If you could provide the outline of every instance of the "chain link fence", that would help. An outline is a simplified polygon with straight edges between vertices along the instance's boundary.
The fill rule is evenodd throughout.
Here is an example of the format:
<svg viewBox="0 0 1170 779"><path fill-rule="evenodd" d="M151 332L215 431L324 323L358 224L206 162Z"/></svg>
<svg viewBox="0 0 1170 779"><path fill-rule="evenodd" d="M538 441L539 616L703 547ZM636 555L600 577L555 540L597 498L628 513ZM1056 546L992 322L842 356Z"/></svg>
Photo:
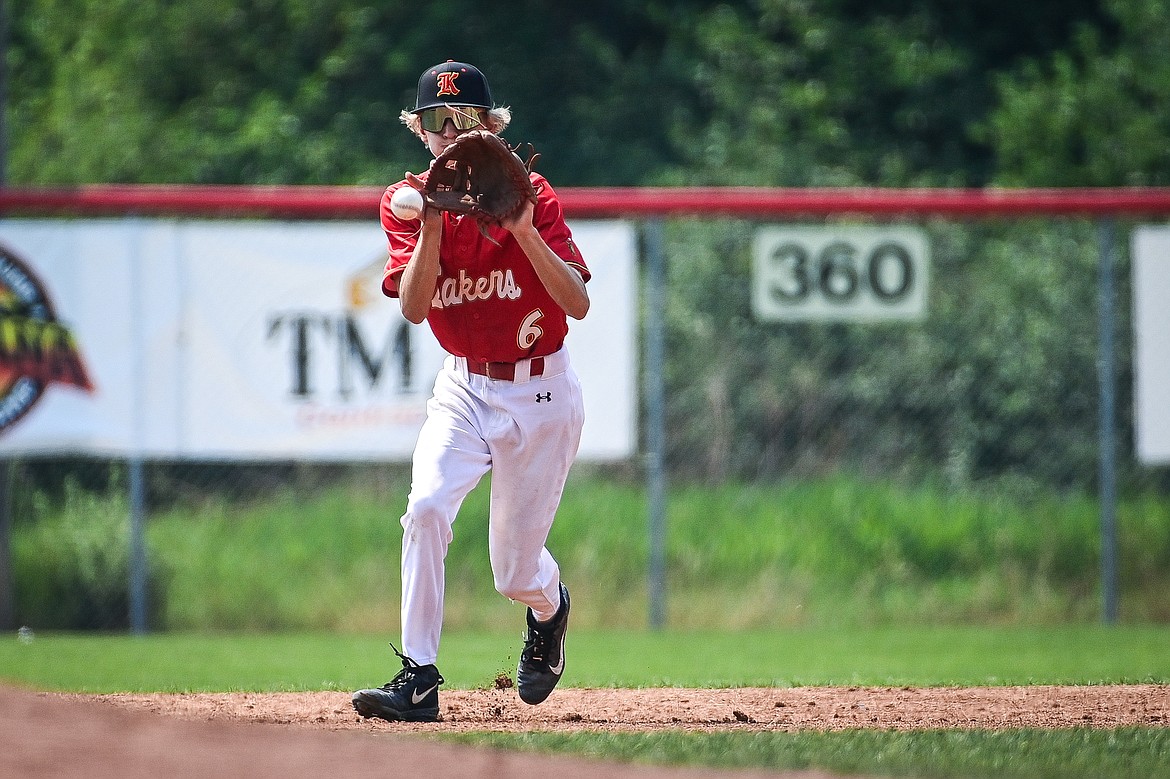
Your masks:
<svg viewBox="0 0 1170 779"><path fill-rule="evenodd" d="M637 459L609 466L611 476L639 483L658 467L659 485L790 482L847 473L860 479L940 484L957 490L987 486L1021 496L1037 490L1098 494L1103 440L1114 449L1118 491L1170 494L1170 469L1141 465L1134 456L1132 291L1127 237L1133 223L1117 223L1112 330L1116 368L1110 379L1116 414L1112 429L1101 431L1101 228L1098 219L1069 217L998 218L975 221L936 217L885 221L924 231L930 249L923 316L889 321L763 321L752 308L757 279L759 220L670 218L660 223L664 285L658 297L648 276L641 295L643 333L661 327L662 360L643 351L642 389L661 381L661 409L644 391ZM247 508L286 494L305 495L335 485L360 485L380 491L387 500L403 499L408 479L406 463L220 462L146 462L141 465L141 495L133 495L134 463L63 453L10 458L4 464L10 547L7 623L52 628L131 628L131 517L140 509L144 522L179 507L210 505ZM166 598L166 571L152 562L146 584L149 624L159 624L158 607ZM859 223L820 218L798 220L801 226L832 227ZM833 273L814 264L810 280L834 284ZM393 511L387 508L389 533L395 531Z"/></svg>

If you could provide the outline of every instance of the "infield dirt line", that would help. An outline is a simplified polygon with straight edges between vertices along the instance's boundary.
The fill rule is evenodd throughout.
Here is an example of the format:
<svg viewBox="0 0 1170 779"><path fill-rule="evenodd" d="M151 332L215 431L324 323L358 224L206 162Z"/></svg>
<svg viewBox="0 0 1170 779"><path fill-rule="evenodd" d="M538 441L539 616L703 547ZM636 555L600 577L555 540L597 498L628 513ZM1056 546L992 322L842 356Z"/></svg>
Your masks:
<svg viewBox="0 0 1170 779"><path fill-rule="evenodd" d="M918 687L824 687L693 689L667 688L621 689L558 689L543 705L533 707L520 702L512 689L442 691L440 699L441 723L390 723L375 719L365 721L352 711L349 692L267 693L119 694L78 697L111 703L119 707L197 720L298 725L334 730L358 729L409 733L484 730L513 731L570 731L741 730L948 729L1170 727L1170 685L1141 684L1088 686Z"/></svg>
<svg viewBox="0 0 1170 779"><path fill-rule="evenodd" d="M569 779L834 779L823 771L726 771L627 764L557 755L540 755L442 743L396 731L368 732L327 730L314 720L306 720L303 727L293 726L304 714L302 696L273 696L282 704L297 703L288 725L270 724L284 716L266 716L265 721L243 722L223 700L217 700L208 721L192 721L190 707L186 717L150 714L141 700L116 700L116 696L83 696L27 691L0 685L0 777L75 777L87 779L155 779L160 776L197 779L285 779L305 777L392 775L409 772L433 779L508 779L519 776L554 776ZM326 705L343 696L334 692ZM246 710L252 699L239 703ZM196 696L208 704L208 696Z"/></svg>

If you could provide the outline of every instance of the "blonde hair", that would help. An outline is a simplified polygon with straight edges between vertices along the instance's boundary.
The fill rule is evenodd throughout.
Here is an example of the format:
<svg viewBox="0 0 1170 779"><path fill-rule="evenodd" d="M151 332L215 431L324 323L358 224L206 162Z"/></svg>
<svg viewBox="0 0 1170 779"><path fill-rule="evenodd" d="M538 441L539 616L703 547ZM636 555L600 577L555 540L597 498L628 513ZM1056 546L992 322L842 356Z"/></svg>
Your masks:
<svg viewBox="0 0 1170 779"><path fill-rule="evenodd" d="M487 113L485 128L494 133L499 134L511 123L511 109L507 107L495 107L490 109L478 109ZM413 133L425 142L426 138L421 126L419 115L406 109L400 112L400 121Z"/></svg>

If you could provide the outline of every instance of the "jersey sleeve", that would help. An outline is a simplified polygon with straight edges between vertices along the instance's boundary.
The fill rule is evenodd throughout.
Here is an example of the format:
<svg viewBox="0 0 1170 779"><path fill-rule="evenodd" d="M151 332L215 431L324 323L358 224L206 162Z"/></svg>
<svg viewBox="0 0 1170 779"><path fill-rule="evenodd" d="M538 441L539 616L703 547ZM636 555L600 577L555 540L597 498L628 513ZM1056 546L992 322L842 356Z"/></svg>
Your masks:
<svg viewBox="0 0 1170 779"><path fill-rule="evenodd" d="M537 192L538 201L535 207L533 220L538 230L550 249L568 265L580 273L584 281L588 282L591 275L585 260L579 250L564 219L563 210L554 190L544 177L534 173L531 177L533 185Z"/></svg>
<svg viewBox="0 0 1170 779"><path fill-rule="evenodd" d="M404 186L410 186L404 180L385 189L380 205L380 220L388 242L388 260L385 267L382 282L382 293L388 297L397 298L399 279L416 246L421 229L421 220L417 219L404 220L395 216L390 207L391 198L396 190Z"/></svg>

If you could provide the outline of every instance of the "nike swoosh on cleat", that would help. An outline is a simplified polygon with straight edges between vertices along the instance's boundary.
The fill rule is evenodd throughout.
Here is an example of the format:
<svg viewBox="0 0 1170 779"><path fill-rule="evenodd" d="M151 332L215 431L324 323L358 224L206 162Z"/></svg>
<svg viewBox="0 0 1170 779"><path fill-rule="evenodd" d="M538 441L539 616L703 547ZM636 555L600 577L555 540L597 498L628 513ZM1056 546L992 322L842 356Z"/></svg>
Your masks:
<svg viewBox="0 0 1170 779"><path fill-rule="evenodd" d="M565 643L565 634L562 634L559 659L556 666L549 666L550 673L559 676L563 673L565 655L564 651Z"/></svg>
<svg viewBox="0 0 1170 779"><path fill-rule="evenodd" d="M439 686L437 684L420 693L414 690L411 695L411 701L413 705L417 705Z"/></svg>

